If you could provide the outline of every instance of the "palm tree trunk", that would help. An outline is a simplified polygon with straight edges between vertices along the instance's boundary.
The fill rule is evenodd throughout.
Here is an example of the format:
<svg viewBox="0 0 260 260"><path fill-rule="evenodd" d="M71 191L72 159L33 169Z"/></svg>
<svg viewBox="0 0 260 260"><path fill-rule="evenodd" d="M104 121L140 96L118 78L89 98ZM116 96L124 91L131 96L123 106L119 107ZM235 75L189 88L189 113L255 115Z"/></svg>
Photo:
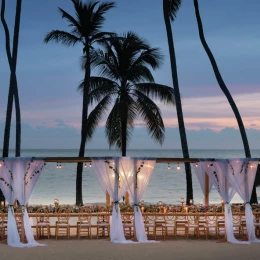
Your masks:
<svg viewBox="0 0 260 260"><path fill-rule="evenodd" d="M221 89L225 95L233 111L237 121L239 128L244 148L246 158L251 158L251 155L248 141L244 125L241 117L237 107L228 89L225 84L223 79L221 75L214 57L205 39L204 34L202 23L199 11L198 1L194 0L194 4L196 17L198 26L199 34L201 42L208 56L210 61L218 83ZM254 184L254 188L252 193L251 202L253 203L257 203L256 188Z"/></svg>
<svg viewBox="0 0 260 260"><path fill-rule="evenodd" d="M90 80L90 52L88 44L86 44L86 63L85 74L84 83L83 96L82 117L81 140L79 152L79 157L84 157L86 141L87 137L87 128L88 108L88 96L89 90L90 84L89 86ZM83 163L81 162L77 164L76 189L76 205L81 206L79 205L83 205L82 190L82 181Z"/></svg>
<svg viewBox="0 0 260 260"><path fill-rule="evenodd" d="M179 126L179 130L180 136L183 155L184 158L189 158L189 153L187 140L186 133L183 116L182 109L181 99L180 96L178 78L177 71L177 67L175 53L173 37L171 27L168 10L168 0L163 0L163 6L164 18L166 29L168 41L169 50L171 66L172 75L172 79L174 87L175 98L177 115ZM190 163L185 163L186 181L186 204L189 205L190 203L190 199L193 199L193 192L192 181L191 168Z"/></svg>
<svg viewBox="0 0 260 260"><path fill-rule="evenodd" d="M13 44L12 59L12 70L14 73L10 75L13 76L12 82L13 80L14 86L13 84L14 89L13 91L14 95L16 112L16 152L15 156L20 158L21 142L21 117L19 99L18 87L17 83L16 72L17 57L18 51L19 33L20 27L20 22L21 10L22 0L17 0L16 11L15 23L14 32Z"/></svg>

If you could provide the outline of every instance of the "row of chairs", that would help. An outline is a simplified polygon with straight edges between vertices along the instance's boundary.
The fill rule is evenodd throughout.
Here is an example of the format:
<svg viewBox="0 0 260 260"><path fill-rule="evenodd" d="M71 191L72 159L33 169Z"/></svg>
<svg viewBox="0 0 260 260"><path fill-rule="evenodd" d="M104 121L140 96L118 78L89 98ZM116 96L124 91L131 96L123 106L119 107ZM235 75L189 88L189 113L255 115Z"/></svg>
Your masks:
<svg viewBox="0 0 260 260"><path fill-rule="evenodd" d="M187 239L192 232L195 237L199 238L202 233L207 240L209 235L213 235L219 239L220 235L225 235L225 219L224 215L216 213L209 212L207 213L197 213L179 214L181 213L173 214L158 215L154 214L148 215L144 217L144 221L147 234L152 236L155 240L158 233L165 238L168 236L172 236L176 238L179 233L183 234ZM233 226L234 234L238 236L246 236L246 223L245 216L240 214L233 214ZM260 209L256 209L254 212L254 223L255 227L256 235L260 235Z"/></svg>
<svg viewBox="0 0 260 260"><path fill-rule="evenodd" d="M203 234L207 240L209 235L215 235L218 239L221 234L225 234L225 224L224 215L215 213L209 212L207 213L194 213L182 214L178 213L168 214L159 214L153 213L147 214L143 214L145 229L149 238L156 239L159 235L164 238L171 236L176 238L179 233L183 234L187 239L191 233L199 239L201 234ZM92 239L92 231L93 225L91 221L92 216L90 207L81 207L78 217L77 224L77 234L78 240L81 236L86 235ZM57 214L57 220L55 224L55 235L56 239L62 235L68 238L70 237L70 230L71 226L69 222L70 216L70 208L60 208ZM39 209L36 214L36 237L37 239L43 236L50 237L50 223L48 209L43 207ZM110 212L105 211L105 209L101 209L97 214L96 227L96 232L97 238L101 237L108 237L110 229ZM122 214L122 221L125 235L130 237L134 236L134 216L132 212ZM240 236L246 235L246 228L245 217L240 214L233 214L233 221L234 233ZM7 229L7 223L6 214L0 211L0 235L3 240ZM256 209L254 212L254 222L256 234L260 236L260 209ZM21 213L18 209L16 212L16 220L19 231L21 228Z"/></svg>

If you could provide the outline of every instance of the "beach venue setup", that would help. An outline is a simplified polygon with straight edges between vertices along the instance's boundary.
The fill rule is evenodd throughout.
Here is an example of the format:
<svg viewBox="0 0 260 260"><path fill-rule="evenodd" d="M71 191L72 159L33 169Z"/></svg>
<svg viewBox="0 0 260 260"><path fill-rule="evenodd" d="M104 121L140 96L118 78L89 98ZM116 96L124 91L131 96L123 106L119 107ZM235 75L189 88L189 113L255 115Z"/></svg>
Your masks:
<svg viewBox="0 0 260 260"><path fill-rule="evenodd" d="M151 212L145 216L142 209L141 201L156 162L175 161L185 161L185 159L169 158L141 158L119 157L85 158L7 158L1 159L0 176L0 186L8 203L7 221L5 222L5 214L1 212L1 227L2 238L7 234L7 245L17 247L28 247L43 246L43 244L36 242L33 233L26 206L33 189L46 163L53 161L71 162L76 160L91 161L93 171L104 193L108 193L112 200L112 208L110 212L100 212L102 220L92 227L97 229L96 237L103 236L109 237L111 242L118 243L156 242L159 232L164 239L172 234L175 238L179 228L182 228L187 239L191 232L198 237L202 233L207 238L213 230L218 238L221 230L225 238L229 243L242 244L247 244L260 241L256 237L256 232L259 228L260 212L253 215L251 206L249 202L251 195L259 159L192 159L195 172L201 186L202 190L206 197L212 186L216 188L224 203L224 211L220 218L213 212L200 213L193 210L189 212L186 206L183 212L172 212L168 213L163 210ZM47 210L38 212L38 220L36 224L36 238L44 234L43 229L47 230L47 237L50 235L50 224ZM70 237L70 226L68 220L68 210L63 210L59 214L55 229L56 239L60 228L65 228L66 237ZM77 236L82 228L87 228L88 236L92 239L91 232L92 224L89 218L93 213L86 210L80 214L77 228ZM133 213L122 216L120 212L119 202L126 192L129 192L133 205ZM235 193L239 194L245 205L245 212L238 214L233 218L230 204ZM21 210L18 214L14 209L15 199L19 202ZM236 239L235 234L244 235L243 241ZM128 234L133 235L132 239L125 239ZM22 218L18 222L17 214ZM82 222L80 218L85 217ZM22 233L20 238L19 231Z"/></svg>

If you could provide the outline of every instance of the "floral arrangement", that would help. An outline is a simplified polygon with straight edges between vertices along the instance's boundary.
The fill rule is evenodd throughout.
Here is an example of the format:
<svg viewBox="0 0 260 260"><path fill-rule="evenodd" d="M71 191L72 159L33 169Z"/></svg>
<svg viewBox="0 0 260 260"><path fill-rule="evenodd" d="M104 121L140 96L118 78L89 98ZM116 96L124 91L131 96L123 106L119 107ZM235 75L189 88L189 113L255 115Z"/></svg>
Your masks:
<svg viewBox="0 0 260 260"><path fill-rule="evenodd" d="M141 207L142 212L151 213L155 212L168 213L183 212L185 211L190 212L194 211L199 212L222 212L223 210L222 205L218 204L212 204L207 206L205 205L199 204L188 206L161 204L160 206L157 204L140 204L140 209ZM69 208L71 213L77 213L81 210L79 206L67 204L68 205L60 205L56 206L52 205L31 205L27 207L28 213L35 213L38 209L42 207L46 207L50 213L56 213L61 207L65 207ZM112 206L107 207L107 206L99 204L95 204L91 205L88 205L92 212L98 212L107 211L112 212ZM119 203L121 213L122 212L134 212L134 204L127 205L123 203ZM245 204L231 204L231 208L233 212L237 211L241 212L245 212ZM8 206L0 206L0 210L7 214L8 211ZM260 204L251 204L252 210L260 208Z"/></svg>

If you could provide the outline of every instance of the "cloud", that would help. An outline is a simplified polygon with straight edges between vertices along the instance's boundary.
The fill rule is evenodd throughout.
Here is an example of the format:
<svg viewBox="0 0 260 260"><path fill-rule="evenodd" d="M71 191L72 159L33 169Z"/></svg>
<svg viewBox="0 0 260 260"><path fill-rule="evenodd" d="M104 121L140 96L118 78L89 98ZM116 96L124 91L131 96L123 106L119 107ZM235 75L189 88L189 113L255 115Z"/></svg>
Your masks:
<svg viewBox="0 0 260 260"><path fill-rule="evenodd" d="M78 149L80 142L80 134L76 127L67 124L60 119L56 119L56 126L42 126L33 127L26 123L22 123L22 149ZM195 130L196 129L186 130L189 149L243 149L240 133L237 129L231 128L224 128L218 132L207 128ZM156 143L149 136L146 129L142 127L138 127L134 129L129 149L181 149L179 129L175 127L166 127L164 144L161 146ZM92 140L86 144L87 149L108 149L108 144L105 135L104 127L98 127ZM250 128L246 130L251 149L259 149L260 145L260 130ZM11 132L11 137L10 148L15 148L14 139L14 125ZM4 130L4 123L0 121L0 130ZM3 134L0 137L0 143L3 143Z"/></svg>

